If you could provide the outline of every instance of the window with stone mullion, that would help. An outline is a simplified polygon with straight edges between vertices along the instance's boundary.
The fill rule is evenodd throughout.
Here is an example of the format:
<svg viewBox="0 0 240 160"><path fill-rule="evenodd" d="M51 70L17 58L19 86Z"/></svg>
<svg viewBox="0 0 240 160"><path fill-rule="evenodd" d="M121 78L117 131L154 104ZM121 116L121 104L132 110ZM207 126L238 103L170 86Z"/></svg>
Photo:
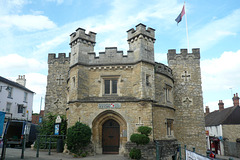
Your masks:
<svg viewBox="0 0 240 160"><path fill-rule="evenodd" d="M104 94L110 94L108 95L113 94L117 94L117 81L119 80L115 79L107 79L109 80L104 80Z"/></svg>
<svg viewBox="0 0 240 160"><path fill-rule="evenodd" d="M105 94L110 94L110 80L104 80L105 90Z"/></svg>

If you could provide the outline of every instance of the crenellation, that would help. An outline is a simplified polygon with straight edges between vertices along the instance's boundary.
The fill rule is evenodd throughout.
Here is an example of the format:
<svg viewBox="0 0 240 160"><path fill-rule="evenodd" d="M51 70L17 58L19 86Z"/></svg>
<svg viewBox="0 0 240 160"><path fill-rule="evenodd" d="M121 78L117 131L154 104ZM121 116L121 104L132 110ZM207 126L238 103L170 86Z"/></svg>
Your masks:
<svg viewBox="0 0 240 160"><path fill-rule="evenodd" d="M168 50L168 65L155 62L154 55L155 30L140 23L135 28L127 31L128 37L129 49L126 54L115 47L106 47L104 51L97 53L94 50L96 34L93 32L85 33L85 29L79 28L70 35L70 41L71 53L67 58L65 53L56 54L51 52L48 57L48 78L46 96L45 101L46 113L52 112L58 114L65 114L68 119L68 127L79 121L89 125L92 129L92 144L94 148L94 154L101 154L105 152L102 143L103 138L102 135L104 123L109 120L115 120L119 125L119 137L115 136L120 143L119 150L113 151L120 154L127 154L125 146L126 142L130 140L130 136L137 131L138 124L152 127L153 131L150 140L164 141L164 147L175 147L170 141L177 139L177 143L185 144L190 147L196 147L196 151L205 151L204 120L201 108L203 103L201 85L200 54L200 50L197 48L192 49L192 53L188 53L188 49L182 49L177 54L175 49ZM167 153L171 160L174 153Z"/></svg>
<svg viewBox="0 0 240 160"><path fill-rule="evenodd" d="M76 29L76 32L73 32L70 36L70 46L73 47L71 46L77 43L88 43L90 45L95 45L96 33L95 33L91 31L87 34L85 33L85 29L80 28Z"/></svg>
<svg viewBox="0 0 240 160"><path fill-rule="evenodd" d="M146 31L146 27L145 25L140 23L140 25L139 23L136 27L136 30L133 29L133 28L127 31L128 35L128 40L126 41L131 42L133 42L135 40L136 42L137 38L141 38L140 39L144 37L144 38L153 42L154 44L155 40L155 30L149 27L148 27Z"/></svg>
<svg viewBox="0 0 240 160"><path fill-rule="evenodd" d="M57 62L61 63L65 63L66 61L69 62L70 60L70 54L71 56L70 52L68 57L66 57L66 53L58 53L58 57L57 58L55 53L49 53L48 56L48 64L52 64L57 61Z"/></svg>
<svg viewBox="0 0 240 160"><path fill-rule="evenodd" d="M169 67L161 63L157 63L156 61L155 66L155 71L156 73L160 73L165 75L171 78L173 78L172 69Z"/></svg>
<svg viewBox="0 0 240 160"><path fill-rule="evenodd" d="M193 48L192 51L192 53L188 53L188 50L186 49L182 49L181 48L180 53L176 53L176 50L174 49L168 50L168 51L167 58L168 56L168 61L172 60L176 60L178 57L182 59L189 59L191 57L195 59L200 59L200 49L198 48Z"/></svg>
<svg viewBox="0 0 240 160"><path fill-rule="evenodd" d="M124 56L124 52L122 51L117 50L117 47L106 47L104 52L99 52L99 57L98 55L97 57L95 52L92 52L88 53L89 57L89 65L104 64L111 64L116 63L120 64L133 63L135 62L135 60L133 56L133 52L131 51L126 52L129 54L125 55Z"/></svg>

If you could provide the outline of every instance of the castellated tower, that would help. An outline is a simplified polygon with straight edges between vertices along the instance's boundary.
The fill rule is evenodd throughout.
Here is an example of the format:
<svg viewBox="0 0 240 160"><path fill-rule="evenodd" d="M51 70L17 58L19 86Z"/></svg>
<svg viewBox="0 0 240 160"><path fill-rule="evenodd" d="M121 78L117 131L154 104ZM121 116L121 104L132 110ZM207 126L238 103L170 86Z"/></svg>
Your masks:
<svg viewBox="0 0 240 160"><path fill-rule="evenodd" d="M68 57L64 54L59 54L57 58L55 54L49 54L48 61L48 78L46 98L45 113L66 114L68 121L68 127L73 126L76 122L80 122L89 125L92 130L92 135L91 139L93 146L94 153L101 154L117 153L128 155L130 145L130 136L134 133L136 133L139 126L147 126L152 128L152 133L149 137L151 141L149 148L154 148L143 152L144 159L153 159L156 151L154 142L158 142L163 147L162 156L166 159L172 159L176 152L176 147L177 143L186 144L188 148L195 147L197 152L205 155L205 138L201 81L200 64L200 56L199 49L193 49L193 53L189 54L184 48L179 55L175 50L169 50L168 55L168 60L169 66L154 61L154 52L155 30L140 23L134 28L127 31L127 41L129 45L129 49L125 55L115 47L106 47L104 51L100 52L98 57L94 51L96 33L92 32L86 33L84 29L79 28L70 35L71 56Z"/></svg>
<svg viewBox="0 0 240 160"><path fill-rule="evenodd" d="M65 53L59 53L57 58L55 54L49 54L48 57L48 69L47 84L45 100L45 114L49 113L49 112L57 114L66 114L67 98L67 82L69 66L70 58L70 54L67 58Z"/></svg>
<svg viewBox="0 0 240 160"><path fill-rule="evenodd" d="M150 63L154 63L154 50L155 34L155 30L149 27L148 28L146 31L146 26L140 23L136 26L136 30L133 29L133 28L127 31L128 35L129 50L135 51L134 52L135 61L145 61Z"/></svg>
<svg viewBox="0 0 240 160"><path fill-rule="evenodd" d="M196 147L196 152L199 153L205 154L206 150L206 145L205 130L204 128L205 124L204 119L203 104L201 80L200 61L200 49L192 49L192 53L187 53L187 49L181 49L181 53L176 55L176 50L168 50L168 63L170 68L172 69L174 81L174 106L176 110L175 115L175 125L174 123L175 130L175 135L178 140L182 145L186 144L188 149L192 149L192 147Z"/></svg>
<svg viewBox="0 0 240 160"><path fill-rule="evenodd" d="M77 30L70 35L70 43L71 51L72 55L70 65L71 66L75 65L77 63L88 64L89 58L88 53L93 52L94 50L95 41L96 33L92 32L88 32L90 33L88 34L85 33L85 29L79 28Z"/></svg>

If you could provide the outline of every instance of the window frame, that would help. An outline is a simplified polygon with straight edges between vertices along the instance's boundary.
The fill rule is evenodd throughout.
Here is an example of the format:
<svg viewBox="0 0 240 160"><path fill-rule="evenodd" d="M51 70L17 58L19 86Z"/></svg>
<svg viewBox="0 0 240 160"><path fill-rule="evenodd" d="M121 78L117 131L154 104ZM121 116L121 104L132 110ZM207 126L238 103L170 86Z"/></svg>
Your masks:
<svg viewBox="0 0 240 160"><path fill-rule="evenodd" d="M27 102L28 94L27 92L24 92L24 98L23 102Z"/></svg>
<svg viewBox="0 0 240 160"><path fill-rule="evenodd" d="M13 87L10 87L9 85L7 92L8 90L8 94L7 98L11 98L12 100Z"/></svg>
<svg viewBox="0 0 240 160"><path fill-rule="evenodd" d="M19 113L23 113L23 108L24 108L22 104L18 104L18 113ZM21 111L22 112L20 112L20 111Z"/></svg>
<svg viewBox="0 0 240 160"><path fill-rule="evenodd" d="M164 92L165 96L165 102L172 103L172 86L171 86L167 84L166 85L164 89L165 91L164 90L165 94Z"/></svg>
<svg viewBox="0 0 240 160"><path fill-rule="evenodd" d="M169 136L173 136L174 135L173 132L173 124L174 120L172 119L166 119L166 135Z"/></svg>
<svg viewBox="0 0 240 160"><path fill-rule="evenodd" d="M7 101L6 108L6 113L11 113L11 107L12 103L8 102Z"/></svg>
<svg viewBox="0 0 240 160"><path fill-rule="evenodd" d="M119 94L119 80L120 78L119 77L121 76L117 75L109 75L107 76L103 76L101 77L102 81L102 95L107 96L118 96ZM109 87L107 88L109 88L109 92L107 94L106 91L106 81L109 81L109 85L108 83Z"/></svg>

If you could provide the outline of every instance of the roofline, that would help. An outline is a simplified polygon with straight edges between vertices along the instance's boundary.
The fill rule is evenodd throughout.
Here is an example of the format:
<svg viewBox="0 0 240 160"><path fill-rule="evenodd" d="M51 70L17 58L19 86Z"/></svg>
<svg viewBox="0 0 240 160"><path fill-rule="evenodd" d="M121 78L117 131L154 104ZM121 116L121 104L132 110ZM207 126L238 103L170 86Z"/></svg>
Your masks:
<svg viewBox="0 0 240 160"><path fill-rule="evenodd" d="M15 87L19 88L32 93L36 93L27 88L22 85L20 85L20 84L5 78L1 76L0 77L0 82L2 82Z"/></svg>

